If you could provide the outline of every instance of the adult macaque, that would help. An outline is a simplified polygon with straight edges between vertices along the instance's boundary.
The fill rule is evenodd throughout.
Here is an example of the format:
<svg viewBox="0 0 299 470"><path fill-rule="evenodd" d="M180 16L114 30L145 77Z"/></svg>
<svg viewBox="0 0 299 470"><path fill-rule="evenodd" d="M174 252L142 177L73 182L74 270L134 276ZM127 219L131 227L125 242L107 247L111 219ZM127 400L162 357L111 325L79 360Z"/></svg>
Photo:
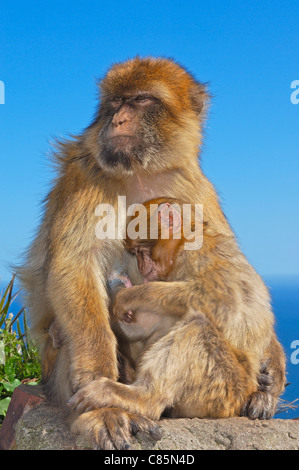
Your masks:
<svg viewBox="0 0 299 470"><path fill-rule="evenodd" d="M46 199L44 216L36 238L29 250L26 262L19 272L23 286L27 293L27 304L29 308L33 334L39 344L43 371L43 380L48 396L63 406L74 393L88 385L96 394L99 378L104 377L115 382L118 377L117 342L110 325L106 281L116 261L124 252L123 239L96 238L96 207L101 203L109 204L117 210L118 195L126 196L128 204L139 203L160 196L173 197L186 202L203 204L205 220L215 233L233 237L231 229L221 210L214 188L202 173L198 163L198 151L202 138L202 126L209 97L204 86L171 59L137 58L113 66L100 83L100 103L94 121L81 135L60 143L55 156L59 171L53 188ZM146 418L118 407L117 401L111 406L92 410L79 415L73 414L71 425L73 431L88 434L94 446L106 449L127 448L132 429L145 429L157 437L157 425ZM268 307L264 309L266 290L257 276L254 286L244 284L242 296L250 298L253 290L258 289L255 296L261 295L260 307L261 317L258 322L248 319L246 330L252 329L252 336L248 335L247 349L259 352L262 361L269 348L269 335L265 331L272 331L272 317ZM57 319L65 339L61 347L55 350L49 331L50 326ZM235 273L235 282L241 284L252 270L235 245L232 257L236 252L243 262L244 272ZM227 316L227 329L231 329L237 345L240 331L236 318ZM165 286L171 289L180 281L160 284L157 280L158 297L163 296ZM232 301L229 287L222 302L230 312ZM213 306L217 310L218 288L212 283L206 288L215 294ZM224 277L220 280L224 290L228 280ZM157 282L148 284L148 294ZM189 350L183 352L188 363ZM256 408L263 406L262 400L258 400ZM221 367L221 351L217 367ZM181 375L179 379L182 385L185 379ZM159 351L159 340L154 347ZM184 290L179 297L183 302ZM207 328L206 316L202 318ZM270 353L269 360L276 361ZM255 363L256 373L260 366ZM200 346L205 351L205 342ZM172 360L177 360L175 351ZM117 214L121 220L125 215ZM164 348L165 337L161 339ZM127 291L140 288L135 286ZM154 361L159 362L159 354Z"/></svg>
<svg viewBox="0 0 299 470"><path fill-rule="evenodd" d="M158 419L166 408L172 408L172 417L211 417L218 418L243 415L251 407L251 403L259 398L264 406L256 406L251 417L270 418L274 413L278 398L284 387L284 355L273 330L272 317L267 291L259 277L241 254L232 235L216 234L206 224L203 229L203 242L201 250L186 250L188 242L183 234L181 216L184 212L183 204L176 199L160 198L144 204L147 209L145 220L139 219L139 224L147 227L147 239L127 239L127 249L136 254L140 271L146 281L152 282L119 291L112 310L119 320L119 332L125 340L119 343L124 353L137 368L136 379L130 387L105 378L97 380L97 390L89 384L77 392L69 404L82 412L87 408L116 405L128 411L141 414L153 419ZM262 361L270 350L281 371L274 378L274 388L268 393L259 390ZM158 239L150 239L151 220L157 215L149 209L156 205L159 216ZM171 235L169 240L162 238L162 230L165 225Z"/></svg>

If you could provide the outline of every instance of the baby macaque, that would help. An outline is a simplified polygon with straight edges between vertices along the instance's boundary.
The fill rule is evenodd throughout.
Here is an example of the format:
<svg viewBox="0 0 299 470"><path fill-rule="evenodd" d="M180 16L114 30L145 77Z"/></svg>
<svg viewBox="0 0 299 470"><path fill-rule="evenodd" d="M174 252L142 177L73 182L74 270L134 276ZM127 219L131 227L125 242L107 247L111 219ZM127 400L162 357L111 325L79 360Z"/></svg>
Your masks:
<svg viewBox="0 0 299 470"><path fill-rule="evenodd" d="M178 252L187 241L183 232L183 226L181 222L180 206L177 205L177 201L167 200L159 204L160 198L143 204L147 211L146 229L148 238L144 239L132 239L127 234L125 248L131 253L136 256L138 269L143 278L144 284L154 281L161 281L166 280L168 275L175 266L176 257ZM134 312L130 310L123 312L116 311L114 316L112 312L112 326L119 340L119 347L122 352L129 360L134 368L141 355L148 347L170 331L173 326L180 320L186 319L190 315L194 316L194 311L182 310L179 315L172 313L171 304L168 311L163 313L148 309L145 301L143 309ZM120 289L126 287L133 287L127 274L115 272L108 282L112 307L115 298ZM150 238L150 227L155 217L157 217L157 238ZM157 206L155 213L150 210L151 204ZM194 221L190 222L190 230L194 231Z"/></svg>

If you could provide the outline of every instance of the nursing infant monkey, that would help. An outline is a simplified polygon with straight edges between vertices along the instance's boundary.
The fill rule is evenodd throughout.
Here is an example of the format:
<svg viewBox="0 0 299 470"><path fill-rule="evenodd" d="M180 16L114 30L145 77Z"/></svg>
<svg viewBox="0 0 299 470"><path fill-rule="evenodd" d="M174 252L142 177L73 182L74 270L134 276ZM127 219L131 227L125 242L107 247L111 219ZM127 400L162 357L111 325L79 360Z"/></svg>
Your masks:
<svg viewBox="0 0 299 470"><path fill-rule="evenodd" d="M141 429L158 437L157 424L150 418L158 418L165 409L171 408L176 416L232 416L242 413L253 418L267 418L273 415L278 397L285 384L285 365L283 352L275 336L269 296L263 282L240 251L231 228L221 209L215 189L202 172L199 161L199 152L209 99L206 87L173 60L149 57L137 58L113 65L99 84L100 100L94 119L81 134L58 143L55 155L58 174L45 202L43 217L37 234L18 273L26 297L24 301L30 315L31 332L38 345L41 359L44 389L48 397L65 410L67 401L71 399L71 412L68 406L71 431L88 436L94 448L109 449L128 448L132 432ZM117 220L124 219L118 196L124 196L128 206L163 197L193 205L202 203L204 212L204 233L203 248L191 252L170 240L162 246L162 240L149 244L150 256L143 244L134 246L142 272L142 263L149 272L143 273L152 280L145 283L137 269L136 255L127 255L122 237L103 238L96 236L97 206L105 204L112 208ZM120 290L114 301L114 316L109 310L110 303L107 282L117 260L129 256L128 274L134 286ZM138 358L131 384L119 383L118 344L110 319L116 316L122 320L115 325L124 331L119 333L120 348L128 351L128 359L134 367L134 359ZM153 325L149 338L126 342L124 334L145 330L142 326L145 319Z"/></svg>
<svg viewBox="0 0 299 470"><path fill-rule="evenodd" d="M172 417L212 417L217 418L246 415L256 418L270 418L275 410L277 399L283 388L283 376L280 371L283 366L283 353L273 331L264 359L264 365L260 366L260 337L253 343L251 338L257 314L261 325L267 330L271 327L260 303L266 291L261 284L251 288L251 280L255 273L238 251L233 237L217 234L205 223L203 227L203 242L200 250L185 249L190 240L190 233L184 234L181 216L184 212L183 202L168 198L160 198L146 202L146 220L138 219L139 225L147 227L146 238L126 239L126 249L136 256L139 270L146 284L117 291L112 307L112 326L118 337L120 351L128 360L133 369L137 367L137 374L130 385L115 382L106 378L98 379L96 390L88 385L76 393L70 401L70 405L81 412L91 408L115 405L134 413L142 414L152 419L158 419L167 408ZM158 213L158 238L150 239L151 223ZM273 371L276 380L271 381L263 367ZM190 226L192 236L195 227L194 212ZM277 370L272 363L274 353L277 361ZM153 214L150 209L151 205L158 208ZM125 376L134 377L131 369ZM232 328L232 322L236 322L236 329ZM242 273L241 281L238 273ZM154 281L168 281L163 283Z"/></svg>

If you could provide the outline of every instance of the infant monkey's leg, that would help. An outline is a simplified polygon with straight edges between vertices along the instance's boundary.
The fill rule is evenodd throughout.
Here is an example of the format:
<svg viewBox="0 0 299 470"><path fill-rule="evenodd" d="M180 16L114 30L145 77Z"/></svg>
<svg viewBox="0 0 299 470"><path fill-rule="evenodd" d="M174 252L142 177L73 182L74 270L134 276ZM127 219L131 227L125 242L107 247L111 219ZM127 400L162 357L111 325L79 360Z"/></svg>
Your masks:
<svg viewBox="0 0 299 470"><path fill-rule="evenodd" d="M181 417L210 417L219 418L239 415L242 407L247 398L257 387L256 381L252 376L250 366L244 355L233 350L212 323L203 314L198 314L193 318L187 321L178 323L169 333L154 344L144 355L138 368L135 381L132 385L120 384L106 378L101 378L96 381L97 385L83 387L71 398L70 405L80 411L105 406L117 406L130 412L144 415L152 419L158 419L166 407L174 407L174 416Z"/></svg>

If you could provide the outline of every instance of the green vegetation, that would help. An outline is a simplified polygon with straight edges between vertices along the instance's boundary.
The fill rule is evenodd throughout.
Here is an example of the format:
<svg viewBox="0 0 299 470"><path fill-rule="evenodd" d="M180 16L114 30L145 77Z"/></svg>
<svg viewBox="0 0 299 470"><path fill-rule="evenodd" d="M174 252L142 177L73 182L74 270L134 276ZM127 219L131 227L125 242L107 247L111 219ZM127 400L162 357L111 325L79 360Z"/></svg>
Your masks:
<svg viewBox="0 0 299 470"><path fill-rule="evenodd" d="M13 294L14 280L14 275L4 292L0 294L0 423L3 421L14 389L22 383L27 383L34 384L38 383L41 377L41 370L36 348L30 339L29 334L25 309L23 307L14 318L9 308L19 292Z"/></svg>

